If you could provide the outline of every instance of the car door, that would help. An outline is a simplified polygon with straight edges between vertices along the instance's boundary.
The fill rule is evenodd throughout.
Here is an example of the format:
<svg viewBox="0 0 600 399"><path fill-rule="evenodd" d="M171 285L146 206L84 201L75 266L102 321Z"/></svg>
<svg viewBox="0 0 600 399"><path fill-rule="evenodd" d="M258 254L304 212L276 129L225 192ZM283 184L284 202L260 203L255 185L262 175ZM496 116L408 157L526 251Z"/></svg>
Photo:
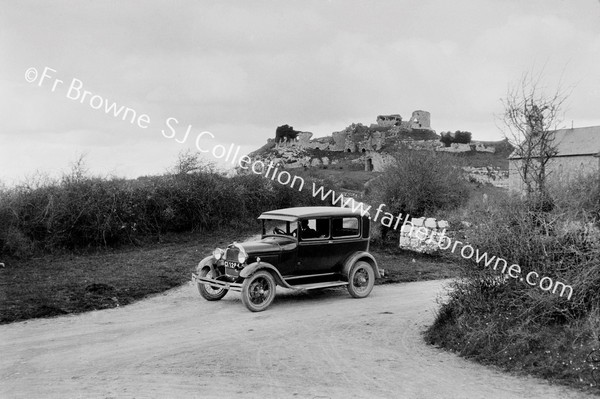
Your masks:
<svg viewBox="0 0 600 399"><path fill-rule="evenodd" d="M330 232L330 218L313 218L311 219L304 219L299 221L298 240L298 266L295 274L302 275L331 272L335 265L335 256L331 253L330 248L331 235ZM307 229L303 229L303 224L307 224Z"/></svg>
<svg viewBox="0 0 600 399"><path fill-rule="evenodd" d="M361 237L361 218L357 216L346 216L342 217L331 217L331 238L329 242L329 249L332 258L331 261L336 265L341 265L349 255L357 251L361 251L366 249L368 245L368 238Z"/></svg>

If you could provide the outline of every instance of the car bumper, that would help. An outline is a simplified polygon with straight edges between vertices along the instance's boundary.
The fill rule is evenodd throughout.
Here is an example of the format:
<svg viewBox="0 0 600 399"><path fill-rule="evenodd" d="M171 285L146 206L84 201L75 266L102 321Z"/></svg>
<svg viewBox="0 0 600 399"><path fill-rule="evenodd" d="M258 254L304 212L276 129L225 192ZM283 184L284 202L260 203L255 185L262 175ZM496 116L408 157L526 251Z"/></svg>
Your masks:
<svg viewBox="0 0 600 399"><path fill-rule="evenodd" d="M194 273L192 273L192 283L196 284L201 283L208 283L212 286L222 288L228 289L229 290L241 292L242 288L242 284L238 283L234 283L217 280L201 277Z"/></svg>

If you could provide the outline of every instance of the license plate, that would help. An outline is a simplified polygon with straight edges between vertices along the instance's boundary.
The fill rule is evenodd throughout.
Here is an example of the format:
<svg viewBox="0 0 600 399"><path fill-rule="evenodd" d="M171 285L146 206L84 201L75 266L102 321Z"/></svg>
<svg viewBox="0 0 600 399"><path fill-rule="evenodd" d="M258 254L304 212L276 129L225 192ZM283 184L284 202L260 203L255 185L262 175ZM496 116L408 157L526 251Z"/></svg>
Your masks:
<svg viewBox="0 0 600 399"><path fill-rule="evenodd" d="M232 261L227 261L227 259L224 263L224 266L230 268L241 268L241 263Z"/></svg>

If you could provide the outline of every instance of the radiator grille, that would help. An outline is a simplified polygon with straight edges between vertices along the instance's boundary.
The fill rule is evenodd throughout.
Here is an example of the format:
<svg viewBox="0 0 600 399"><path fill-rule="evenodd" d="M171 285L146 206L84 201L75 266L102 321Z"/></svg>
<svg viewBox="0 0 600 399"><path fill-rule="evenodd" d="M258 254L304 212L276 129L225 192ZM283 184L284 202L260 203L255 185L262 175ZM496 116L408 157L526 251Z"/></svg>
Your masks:
<svg viewBox="0 0 600 399"><path fill-rule="evenodd" d="M239 249L236 247L232 247L234 248L227 248L225 252L225 260L231 261L238 262Z"/></svg>

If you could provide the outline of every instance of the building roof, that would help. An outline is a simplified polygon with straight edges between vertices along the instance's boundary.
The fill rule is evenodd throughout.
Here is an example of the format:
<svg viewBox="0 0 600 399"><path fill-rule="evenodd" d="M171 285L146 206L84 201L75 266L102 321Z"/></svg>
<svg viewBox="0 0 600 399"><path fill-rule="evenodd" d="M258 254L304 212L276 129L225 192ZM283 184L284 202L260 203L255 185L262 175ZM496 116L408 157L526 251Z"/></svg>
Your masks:
<svg viewBox="0 0 600 399"><path fill-rule="evenodd" d="M297 207L268 211L261 214L257 219L273 219L291 221L291 222L296 221L301 218L310 218L336 216L356 216L362 214L358 210L354 212L351 208L344 208L337 206L315 206L313 207Z"/></svg>
<svg viewBox="0 0 600 399"><path fill-rule="evenodd" d="M591 156L595 156L600 153L600 126L592 126L586 127L555 130L555 142L558 152L556 157L579 156L586 155ZM509 156L509 159L522 159L515 151Z"/></svg>

